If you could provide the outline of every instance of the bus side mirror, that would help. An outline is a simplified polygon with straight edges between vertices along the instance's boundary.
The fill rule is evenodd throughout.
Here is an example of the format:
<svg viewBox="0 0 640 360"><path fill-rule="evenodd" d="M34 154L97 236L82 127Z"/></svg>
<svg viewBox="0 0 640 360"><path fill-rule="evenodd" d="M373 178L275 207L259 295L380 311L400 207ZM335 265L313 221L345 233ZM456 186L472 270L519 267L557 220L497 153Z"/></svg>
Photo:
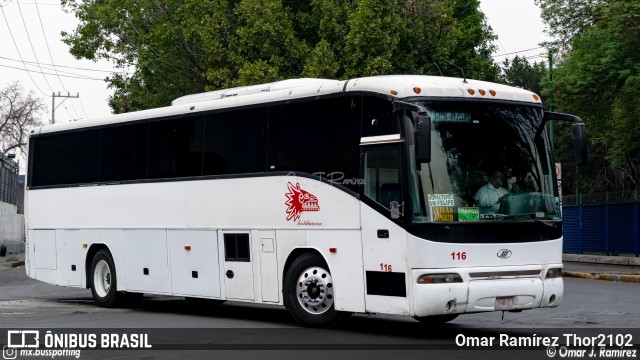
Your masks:
<svg viewBox="0 0 640 360"><path fill-rule="evenodd" d="M585 165L587 162L586 137L586 131L584 123L572 123L572 136L574 144L576 165Z"/></svg>
<svg viewBox="0 0 640 360"><path fill-rule="evenodd" d="M397 201L391 201L390 204L390 214L392 219L398 219L402 216L402 212L400 208L401 206L399 202Z"/></svg>
<svg viewBox="0 0 640 360"><path fill-rule="evenodd" d="M540 136L546 122L553 120L573 122L572 127L572 136L574 143L576 165L585 165L587 162L586 135L585 124L580 118L574 115L559 113L545 111L542 123L536 134L536 140Z"/></svg>
<svg viewBox="0 0 640 360"><path fill-rule="evenodd" d="M415 130L414 134L415 144L415 157L416 163L429 163L431 160L431 117L421 115L416 118Z"/></svg>

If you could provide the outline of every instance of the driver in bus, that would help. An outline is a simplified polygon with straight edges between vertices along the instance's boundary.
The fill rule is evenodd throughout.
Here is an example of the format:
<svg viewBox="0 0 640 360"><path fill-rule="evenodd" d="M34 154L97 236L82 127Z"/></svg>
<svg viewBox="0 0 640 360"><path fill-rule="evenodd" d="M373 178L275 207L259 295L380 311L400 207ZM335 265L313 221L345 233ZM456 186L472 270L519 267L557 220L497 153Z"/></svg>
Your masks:
<svg viewBox="0 0 640 360"><path fill-rule="evenodd" d="M498 213L502 202L504 201L504 196L509 193L507 190L502 187L504 183L505 178L502 172L498 170L494 170L489 177L489 182L478 190L475 195L476 206L478 206L480 214L489 214Z"/></svg>

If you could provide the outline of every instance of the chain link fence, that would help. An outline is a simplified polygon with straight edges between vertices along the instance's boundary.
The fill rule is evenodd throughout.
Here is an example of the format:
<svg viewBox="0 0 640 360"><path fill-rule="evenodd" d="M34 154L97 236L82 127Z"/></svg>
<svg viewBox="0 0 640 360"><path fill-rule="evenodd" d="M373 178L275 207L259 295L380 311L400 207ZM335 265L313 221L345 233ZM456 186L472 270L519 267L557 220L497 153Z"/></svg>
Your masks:
<svg viewBox="0 0 640 360"><path fill-rule="evenodd" d="M22 204L19 205L19 200L21 197L20 190L22 189L19 183L18 176L19 171L18 164L11 158L4 154L0 154L0 202L2 202L17 206L22 209Z"/></svg>

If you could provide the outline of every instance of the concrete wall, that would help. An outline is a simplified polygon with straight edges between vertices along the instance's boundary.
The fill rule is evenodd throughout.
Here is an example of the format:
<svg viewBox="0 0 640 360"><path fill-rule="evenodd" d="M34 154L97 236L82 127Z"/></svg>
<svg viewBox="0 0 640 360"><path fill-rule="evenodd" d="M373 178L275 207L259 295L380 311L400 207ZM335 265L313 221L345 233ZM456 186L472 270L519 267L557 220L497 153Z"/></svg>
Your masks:
<svg viewBox="0 0 640 360"><path fill-rule="evenodd" d="M3 244L7 246L7 254L10 254L24 252L25 244L25 235L24 230L25 222L24 215L17 213L17 206L8 203L0 202L0 244Z"/></svg>

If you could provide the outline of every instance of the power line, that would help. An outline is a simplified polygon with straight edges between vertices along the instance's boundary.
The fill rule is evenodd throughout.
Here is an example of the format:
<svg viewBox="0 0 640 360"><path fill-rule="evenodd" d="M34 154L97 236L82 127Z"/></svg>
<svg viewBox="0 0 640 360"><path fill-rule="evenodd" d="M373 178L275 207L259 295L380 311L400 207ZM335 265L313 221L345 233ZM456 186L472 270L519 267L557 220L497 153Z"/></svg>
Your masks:
<svg viewBox="0 0 640 360"><path fill-rule="evenodd" d="M40 3L40 5L56 6L60 6L62 4L59 2L55 3ZM26 5L37 5L37 3L24 2L21 4ZM10 5L13 3L6 3L6 5Z"/></svg>
<svg viewBox="0 0 640 360"><path fill-rule="evenodd" d="M63 75L59 75L62 77L73 78L85 80L101 81L105 81L101 78L95 78L84 76ZM28 72L30 77L32 76L30 74L32 70L25 68L20 68L7 65L4 65L0 64L0 67L3 67L22 71L26 71ZM56 75L53 73L46 73L44 74L51 75ZM38 88L44 95L48 97L49 95L48 95L43 92Z"/></svg>
<svg viewBox="0 0 640 360"><path fill-rule="evenodd" d="M78 70L95 72L114 73L122 74L126 74L130 75L134 73L130 72L122 71L108 70L94 69L78 67L59 65L54 65L58 68L64 68ZM22 60L6 57L0 56L0 60L1 59L18 62ZM54 64L43 63L39 63L40 64L40 65L49 66L53 66ZM25 61L25 63L37 65L38 63L30 61Z"/></svg>
<svg viewBox="0 0 640 360"><path fill-rule="evenodd" d="M82 111L85 116L85 118L89 118L88 117L83 105L83 102L79 99L80 100L80 104L81 108Z"/></svg>
<svg viewBox="0 0 640 360"><path fill-rule="evenodd" d="M33 54L36 60L36 62L39 62L38 58L35 51L30 35L26 25L19 1L19 0L17 2L19 12L25 31ZM45 82L49 88L52 93L54 90L49 83L40 65L38 65L41 73Z"/></svg>
<svg viewBox="0 0 640 360"><path fill-rule="evenodd" d="M498 55L494 55L491 57L497 57L509 55L520 53L533 50L542 49L545 47L535 47L537 48L533 48L522 50L516 51L514 52L506 53Z"/></svg>
<svg viewBox="0 0 640 360"><path fill-rule="evenodd" d="M39 8L37 1L35 1L36 8L39 21L41 30L42 30L43 35L51 63L53 65L54 71L55 72L60 83L64 91L68 91L64 85L57 71L51 52L47 37L45 32L40 13Z"/></svg>
<svg viewBox="0 0 640 360"><path fill-rule="evenodd" d="M11 28L7 19L4 11L4 7L0 6L0 11L2 11L3 16L12 40L17 52L24 67L24 70L27 71L29 77L34 85L43 95L49 97L46 93L41 90L31 75L31 72L27 69L14 37Z"/></svg>

